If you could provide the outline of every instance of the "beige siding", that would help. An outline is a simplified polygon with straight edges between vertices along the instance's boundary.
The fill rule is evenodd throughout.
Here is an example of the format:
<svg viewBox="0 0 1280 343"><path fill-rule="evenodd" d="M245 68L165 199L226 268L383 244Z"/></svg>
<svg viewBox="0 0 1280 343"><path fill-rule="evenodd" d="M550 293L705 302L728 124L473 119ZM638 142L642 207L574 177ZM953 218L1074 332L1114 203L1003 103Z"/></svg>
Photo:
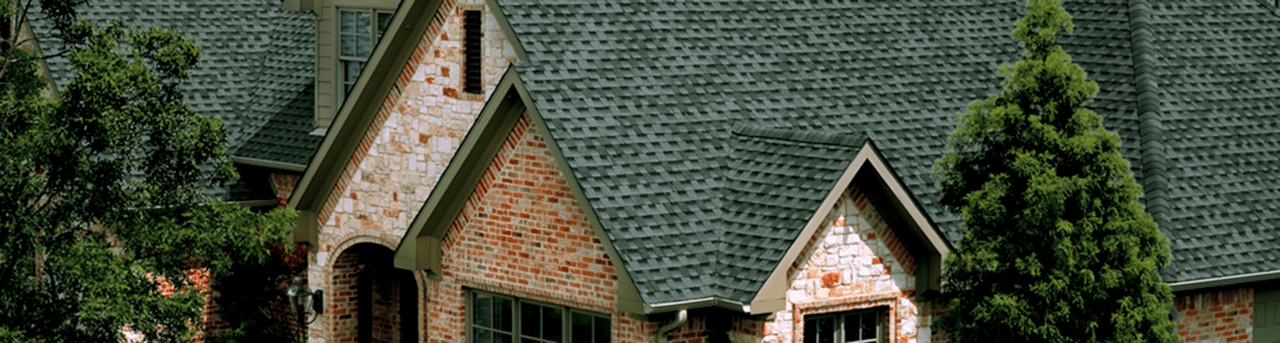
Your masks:
<svg viewBox="0 0 1280 343"><path fill-rule="evenodd" d="M315 128L327 128L341 106L342 98L338 67L337 26L338 8L362 9L395 10L400 2L396 0L322 0L318 6L316 32L317 45L316 49L315 124Z"/></svg>

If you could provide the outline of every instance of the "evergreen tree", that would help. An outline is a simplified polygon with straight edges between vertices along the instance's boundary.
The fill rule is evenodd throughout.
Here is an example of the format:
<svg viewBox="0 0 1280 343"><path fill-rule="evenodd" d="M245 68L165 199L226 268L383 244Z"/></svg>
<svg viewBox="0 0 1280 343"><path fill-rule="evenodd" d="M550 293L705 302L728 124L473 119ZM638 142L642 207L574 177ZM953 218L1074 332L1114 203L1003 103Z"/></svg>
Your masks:
<svg viewBox="0 0 1280 343"><path fill-rule="evenodd" d="M940 184L943 205L962 216L966 231L955 252L945 260L945 286L942 301L950 310L935 323L952 342L1176 342L1178 338L1168 314L1173 302L1170 287L1163 283L1157 271L1170 261L1169 244L1137 199L1142 194L1118 148L1119 136L1103 129L1099 115L1082 107L1096 95L1097 83L1086 80L1085 74L1055 42L1058 31L1074 28L1059 0L1030 0L1012 36L1024 49L1022 61L1000 67L998 74L1005 77L1001 92L968 104L966 112L958 114L959 125L948 139L946 156L935 163L934 173Z"/></svg>
<svg viewBox="0 0 1280 343"><path fill-rule="evenodd" d="M86 0L40 0L40 8L55 29L53 36L68 49L43 56L31 49L32 36L5 29L0 40L0 189L0 341L100 342L121 341L126 328L147 341L191 341L202 320L205 299L188 271L207 270L215 277L225 275L236 261L261 262L270 255L265 243L285 241L296 214L286 209L263 214L206 198L201 189L236 177L225 154L226 132L220 119L198 115L185 101L179 87L201 56L199 47L173 30L134 27L118 22L97 26L76 19L75 8ZM47 56L64 56L78 75L56 94L50 92L40 66ZM5 28L26 29L35 0L0 0L0 14Z"/></svg>

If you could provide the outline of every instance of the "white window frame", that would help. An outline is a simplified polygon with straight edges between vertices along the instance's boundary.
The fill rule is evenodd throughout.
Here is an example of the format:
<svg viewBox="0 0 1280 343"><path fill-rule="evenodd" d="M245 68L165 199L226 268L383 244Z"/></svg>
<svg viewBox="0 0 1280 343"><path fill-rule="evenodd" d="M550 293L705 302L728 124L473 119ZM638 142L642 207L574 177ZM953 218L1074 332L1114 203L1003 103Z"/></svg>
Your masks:
<svg viewBox="0 0 1280 343"><path fill-rule="evenodd" d="M522 337L522 318L521 304L528 304L560 310L562 323L561 336L561 343L577 342L572 337L572 319L574 314L581 314L589 316L594 320L604 319L610 323L610 340L612 340L612 317L609 315L543 302L494 293L468 289L465 293L466 303L466 342L474 343L476 337L475 330L478 325L473 322L475 307L473 301L476 295L482 295L510 300L512 305L509 318L512 328L509 332L512 337L512 342L533 341L546 342L546 340L528 337ZM479 327L483 329L498 331L491 328Z"/></svg>

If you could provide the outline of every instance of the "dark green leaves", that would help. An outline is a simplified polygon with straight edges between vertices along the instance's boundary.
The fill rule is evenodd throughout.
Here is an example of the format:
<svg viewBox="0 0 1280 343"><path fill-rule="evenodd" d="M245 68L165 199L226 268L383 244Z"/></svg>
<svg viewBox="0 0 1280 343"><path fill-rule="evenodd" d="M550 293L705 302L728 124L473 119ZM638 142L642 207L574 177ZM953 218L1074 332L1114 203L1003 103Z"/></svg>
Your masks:
<svg viewBox="0 0 1280 343"><path fill-rule="evenodd" d="M1156 272L1169 261L1169 245L1137 201L1142 191L1129 172L1129 164L1118 154L1119 136L1103 129L1101 117L1084 107L1099 89L1055 42L1057 32L1073 29L1069 17L1057 0L1030 0L1027 5L1027 16L1020 20L1012 36L1025 48L1023 60L1000 67L1002 92L971 103L963 113L957 114L958 126L948 139L948 153L936 162L934 172L941 189L943 205L961 214L966 231L956 253L947 258L944 276L948 282L943 294L951 310L936 323L953 342L981 341L1116 342L1156 341L1171 342L1178 340L1167 314L1173 297Z"/></svg>
<svg viewBox="0 0 1280 343"><path fill-rule="evenodd" d="M41 57L12 45L0 49L5 59L0 82L0 340L87 341L120 341L124 327L150 341L189 341L199 327L205 298L197 289L193 271L207 271L216 277L227 274L234 262L260 263L268 257L267 242L284 242L296 215L285 209L259 215L248 209L207 199L201 189L236 177L225 153L226 131L220 119L200 116L185 103L179 86L200 59L200 48L171 29L136 28L117 21L96 27L75 18L75 8L82 0L40 0L40 6L69 50L65 55L78 76L56 94L47 89L40 71ZM175 287L172 293L159 293L162 286ZM29 8L29 1L17 1L18 8Z"/></svg>

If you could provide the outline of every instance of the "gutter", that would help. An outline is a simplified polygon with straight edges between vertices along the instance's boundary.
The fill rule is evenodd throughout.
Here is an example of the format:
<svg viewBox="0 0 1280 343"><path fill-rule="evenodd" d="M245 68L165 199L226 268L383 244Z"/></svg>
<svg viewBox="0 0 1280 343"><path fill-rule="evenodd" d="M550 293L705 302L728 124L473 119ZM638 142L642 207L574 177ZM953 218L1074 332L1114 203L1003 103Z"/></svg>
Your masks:
<svg viewBox="0 0 1280 343"><path fill-rule="evenodd" d="M263 167L296 172L304 172L306 168L306 165L297 164L272 161L261 159L231 156L232 162L248 165Z"/></svg>
<svg viewBox="0 0 1280 343"><path fill-rule="evenodd" d="M241 206L253 208L260 207L272 207L279 206L280 204L279 200L273 199L268 200L256 200L234 201L229 203Z"/></svg>
<svg viewBox="0 0 1280 343"><path fill-rule="evenodd" d="M668 336L670 332L684 325L687 321L687 309L680 309L680 310L675 321L659 328L657 332L657 343L668 343Z"/></svg>
<svg viewBox="0 0 1280 343"><path fill-rule="evenodd" d="M1280 270L1269 271L1230 276L1191 281L1172 283L1169 284L1173 292L1181 292L1209 288L1272 280L1280 279Z"/></svg>
<svg viewBox="0 0 1280 343"><path fill-rule="evenodd" d="M679 310L683 313L685 310L693 308L719 307L751 314L751 306L738 301L730 300L718 297L709 297L705 298L655 304L643 304L644 314L649 314Z"/></svg>

